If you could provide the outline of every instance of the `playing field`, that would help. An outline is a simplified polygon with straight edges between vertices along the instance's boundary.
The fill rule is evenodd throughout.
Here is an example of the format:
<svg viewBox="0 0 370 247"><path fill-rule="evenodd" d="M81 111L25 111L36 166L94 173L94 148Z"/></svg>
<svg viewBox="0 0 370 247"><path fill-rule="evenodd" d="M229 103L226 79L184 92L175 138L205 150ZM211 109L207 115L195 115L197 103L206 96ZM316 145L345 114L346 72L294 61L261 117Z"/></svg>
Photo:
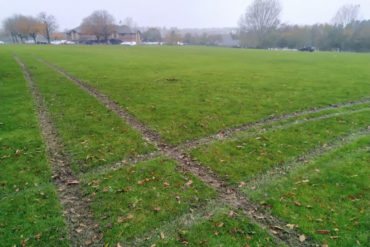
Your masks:
<svg viewBox="0 0 370 247"><path fill-rule="evenodd" d="M198 47L28 46L0 46L0 246L272 246L365 246L370 237L369 184L370 168L370 54L338 53L307 53Z"/></svg>

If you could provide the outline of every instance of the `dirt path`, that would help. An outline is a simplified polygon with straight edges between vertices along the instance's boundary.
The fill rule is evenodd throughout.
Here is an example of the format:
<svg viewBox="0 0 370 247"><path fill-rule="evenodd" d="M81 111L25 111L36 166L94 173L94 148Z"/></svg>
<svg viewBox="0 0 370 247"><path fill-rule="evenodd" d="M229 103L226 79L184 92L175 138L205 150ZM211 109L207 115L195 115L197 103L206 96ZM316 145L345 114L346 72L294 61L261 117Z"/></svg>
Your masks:
<svg viewBox="0 0 370 247"><path fill-rule="evenodd" d="M141 133L147 140L151 142L165 155L177 161L179 166L185 171L190 172L196 176L202 181L214 189L225 202L238 209L244 210L247 214L251 221L259 225L263 228L267 228L278 243L284 243L290 246L317 246L309 237L304 243L299 241L299 237L302 233L297 230L292 230L286 227L287 223L280 220L265 212L256 204L252 202L231 186L227 185L225 181L221 179L214 173L203 165L192 159L188 153L179 151L171 147L171 145L167 144L159 134L151 130L137 119L103 94L88 86L81 81L73 77L56 66L42 59L36 58L41 62L47 65L73 82L85 91L99 100L108 108L115 112L123 119L134 129Z"/></svg>
<svg viewBox="0 0 370 247"><path fill-rule="evenodd" d="M21 60L15 56L15 58L22 70L25 78L29 85L30 90L36 104L40 128L47 148L52 171L52 178L57 190L58 196L63 209L63 213L69 230L69 238L71 246L103 246L101 241L103 234L93 216L90 207L90 200L81 194L82 189L78 179L71 170L68 156L63 150L63 145L59 138L58 133L51 116L44 104L42 97L28 70Z"/></svg>

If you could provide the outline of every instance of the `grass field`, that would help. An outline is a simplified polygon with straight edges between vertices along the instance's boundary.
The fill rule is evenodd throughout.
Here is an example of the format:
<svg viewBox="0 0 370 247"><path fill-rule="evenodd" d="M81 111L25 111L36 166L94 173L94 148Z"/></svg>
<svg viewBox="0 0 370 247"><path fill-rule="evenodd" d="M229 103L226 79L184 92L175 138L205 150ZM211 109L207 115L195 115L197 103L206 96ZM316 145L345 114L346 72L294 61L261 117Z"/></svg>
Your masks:
<svg viewBox="0 0 370 247"><path fill-rule="evenodd" d="M79 234L85 246L311 246L315 244L333 246L365 246L369 236L369 198L370 54L312 53L282 52L200 47L125 47L103 46L1 46L0 51L0 168L0 246L72 246L78 245L72 235ZM47 143L41 134L45 128L52 128L62 144L56 148L66 153L64 163L76 175L77 181L67 181L65 188L78 183L82 192L70 198L71 203L84 200L99 229L93 237L86 235L82 229L91 228L72 221L53 172L53 155L47 152ZM38 122L37 106L13 53L23 62L43 102L42 109L50 113L52 123L42 125ZM94 95L79 86L77 81L104 95L134 119L140 120L141 126L128 121ZM52 68L48 63L71 75L75 81L69 79ZM233 191L241 196L230 197Z"/></svg>

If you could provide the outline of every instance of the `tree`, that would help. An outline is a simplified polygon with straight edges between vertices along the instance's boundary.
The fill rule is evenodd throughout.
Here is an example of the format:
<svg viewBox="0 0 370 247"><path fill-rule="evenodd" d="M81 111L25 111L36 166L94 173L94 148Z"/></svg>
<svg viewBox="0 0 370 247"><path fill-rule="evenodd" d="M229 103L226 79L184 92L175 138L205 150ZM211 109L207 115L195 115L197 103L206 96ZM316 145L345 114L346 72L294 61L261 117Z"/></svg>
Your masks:
<svg viewBox="0 0 370 247"><path fill-rule="evenodd" d="M19 17L19 15L15 15L13 16L8 18L4 20L3 24L5 32L9 33L12 39L13 43L17 43L19 42L18 38L17 21Z"/></svg>
<svg viewBox="0 0 370 247"><path fill-rule="evenodd" d="M158 42L162 41L162 38L160 30L156 28L149 28L147 31L143 32L142 37L143 37L143 41L148 42Z"/></svg>
<svg viewBox="0 0 370 247"><path fill-rule="evenodd" d="M41 24L36 18L28 16L19 15L15 15L9 18L8 18L4 21L4 25L5 31L9 33L11 36L14 43L18 42L20 40L22 42L29 37L31 37L34 41L36 44L36 38L37 36L40 32L41 28Z"/></svg>
<svg viewBox="0 0 370 247"><path fill-rule="evenodd" d="M42 33L46 38L49 44L50 44L51 39L51 35L55 32L58 27L58 25L56 19L53 15L47 15L47 13L43 12L41 12L38 16L39 21L42 23Z"/></svg>
<svg viewBox="0 0 370 247"><path fill-rule="evenodd" d="M44 28L42 23L37 19L33 17L28 17L28 32L29 36L34 40L35 44L37 41L36 39L38 34L42 33L43 29Z"/></svg>
<svg viewBox="0 0 370 247"><path fill-rule="evenodd" d="M337 12L333 19L334 26L335 25L343 28L345 27L349 24L357 20L358 18L360 7L360 5L347 4L347 5L342 6Z"/></svg>
<svg viewBox="0 0 370 247"><path fill-rule="evenodd" d="M95 35L97 39L99 43L102 37L106 43L108 40L109 35L114 31L115 26L114 21L115 23L114 17L106 11L104 10L97 10L99 11L95 11L89 16L84 19L81 25L82 32L86 34Z"/></svg>
<svg viewBox="0 0 370 247"><path fill-rule="evenodd" d="M280 19L279 19L282 8L279 0L255 0L247 9L244 15L240 19L239 23L240 29L240 36L244 38L246 33L250 33L254 34L257 38L257 43L262 44L263 40L267 33L271 31L276 29L280 23Z"/></svg>

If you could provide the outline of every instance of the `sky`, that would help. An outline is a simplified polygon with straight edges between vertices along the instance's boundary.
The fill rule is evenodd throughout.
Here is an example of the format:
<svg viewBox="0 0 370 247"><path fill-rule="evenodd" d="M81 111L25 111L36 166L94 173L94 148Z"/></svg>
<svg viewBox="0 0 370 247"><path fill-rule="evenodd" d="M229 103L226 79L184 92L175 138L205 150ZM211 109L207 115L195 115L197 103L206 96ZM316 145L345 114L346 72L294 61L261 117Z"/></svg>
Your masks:
<svg viewBox="0 0 370 247"><path fill-rule="evenodd" d="M0 22L13 14L36 15L40 12L44 11L55 16L59 24L60 30L70 29L80 25L83 18L89 15L95 10L103 9L106 10L114 16L117 22L126 20L124 18L131 17L139 26L146 27L151 26L160 27L199 28L236 27L239 19L248 6L254 0L9 0L11 1L1 0L3 3L0 8ZM330 22L332 18L340 7L345 4L361 4L360 18L365 19L370 19L370 0L280 0L283 7L281 19L284 23L304 25L305 24L326 23Z"/></svg>

